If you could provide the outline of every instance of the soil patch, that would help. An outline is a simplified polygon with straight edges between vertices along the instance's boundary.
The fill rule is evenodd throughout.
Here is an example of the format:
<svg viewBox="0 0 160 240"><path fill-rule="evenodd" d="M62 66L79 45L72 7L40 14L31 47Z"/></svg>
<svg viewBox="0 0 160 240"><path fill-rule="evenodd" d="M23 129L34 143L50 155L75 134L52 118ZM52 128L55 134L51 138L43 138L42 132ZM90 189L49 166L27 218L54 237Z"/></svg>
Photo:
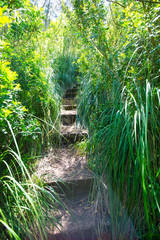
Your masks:
<svg viewBox="0 0 160 240"><path fill-rule="evenodd" d="M92 173L90 171L87 167L87 161L85 156L84 155L80 155L77 150L73 147L69 146L71 147L66 146L68 147L63 147L55 149L50 150L45 156L38 160L36 167L35 174L39 179L41 177L44 181L45 182L51 182L57 180L73 180L83 179L87 178L92 177Z"/></svg>

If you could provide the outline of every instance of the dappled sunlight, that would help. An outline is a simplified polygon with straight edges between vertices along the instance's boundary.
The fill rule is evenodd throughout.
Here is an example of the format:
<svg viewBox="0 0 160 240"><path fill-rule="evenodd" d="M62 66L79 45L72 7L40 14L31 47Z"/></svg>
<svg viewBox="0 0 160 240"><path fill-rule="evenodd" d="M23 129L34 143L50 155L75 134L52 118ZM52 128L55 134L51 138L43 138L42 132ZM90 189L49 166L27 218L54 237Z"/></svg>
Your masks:
<svg viewBox="0 0 160 240"><path fill-rule="evenodd" d="M160 227L159 223L160 207L159 199L160 185L160 130L160 58L160 2L155 0L63 0L0 0L0 180L0 239L35 240L145 240L160 239Z"/></svg>
<svg viewBox="0 0 160 240"><path fill-rule="evenodd" d="M61 148L55 149L47 154L46 156L38 160L38 162L36 168L35 175L37 175L37 177L41 177L46 181L53 181L59 179L64 180L68 177L76 179L82 178L82 176L88 176L89 174L86 168L85 167L87 163L86 158L87 157L79 155L77 150L71 147L70 148L64 147L66 148Z"/></svg>

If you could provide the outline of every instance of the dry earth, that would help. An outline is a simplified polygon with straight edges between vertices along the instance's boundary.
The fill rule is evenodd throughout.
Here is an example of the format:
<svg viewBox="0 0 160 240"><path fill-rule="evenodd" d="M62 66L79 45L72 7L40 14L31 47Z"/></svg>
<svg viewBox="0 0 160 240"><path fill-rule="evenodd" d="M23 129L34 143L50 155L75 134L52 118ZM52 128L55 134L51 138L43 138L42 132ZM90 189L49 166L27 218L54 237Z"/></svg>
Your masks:
<svg viewBox="0 0 160 240"><path fill-rule="evenodd" d="M38 178L41 177L46 182L52 182L59 179L64 180L76 180L84 178L92 177L92 175L90 171L87 167L87 161L85 156L78 153L78 150L73 147L67 147L69 146L50 150L45 156L38 160L35 172L35 174Z"/></svg>

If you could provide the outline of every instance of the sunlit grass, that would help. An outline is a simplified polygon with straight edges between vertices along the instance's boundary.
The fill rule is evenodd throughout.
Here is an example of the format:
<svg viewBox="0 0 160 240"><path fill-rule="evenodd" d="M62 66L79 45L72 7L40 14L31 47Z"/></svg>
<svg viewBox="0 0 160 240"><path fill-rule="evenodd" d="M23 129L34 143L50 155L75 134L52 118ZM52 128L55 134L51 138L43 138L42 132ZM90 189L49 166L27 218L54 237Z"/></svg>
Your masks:
<svg viewBox="0 0 160 240"><path fill-rule="evenodd" d="M123 91L115 94L116 100L112 106L112 109L102 108L100 117L89 125L90 129L90 141L88 144L91 160L89 160L89 164L96 174L103 177L104 184L108 185L108 189L105 196L109 198L109 203L111 215L112 229L112 235L113 239L125 239L123 234L127 234L126 221L132 221L137 232L137 236L141 236L145 235L150 238L158 236L158 217L160 213L159 200L159 165L158 161L160 152L159 147L160 134L159 127L159 113L160 101L158 88L153 88L150 82L146 81L146 85L143 90L136 85L131 91L124 87Z"/></svg>
<svg viewBox="0 0 160 240"><path fill-rule="evenodd" d="M103 4L95 7L93 12L91 7L92 1L88 1L84 10L80 13L78 1L74 4L77 27L80 26L82 33L79 33L86 44L82 50L81 58L79 59L81 74L81 92L79 96L79 105L78 107L79 119L89 130L89 139L86 143L85 149L90 156L89 161L89 166L95 173L99 177L95 186L95 192L98 192L102 210L104 209L103 200L108 198L108 202L111 219L111 230L113 239L130 239L134 238L134 234L128 234L127 223L129 220L135 231L135 237L142 239L158 239L160 235L159 228L160 203L159 170L159 159L160 151L159 147L160 137L160 112L159 67L159 26L157 22L159 14L158 9L158 5L148 5L148 13L144 4L138 4L133 1L125 1L123 7L114 3L110 4L110 11L104 9ZM100 14L96 14L100 12L104 26L100 24ZM140 27L135 27L137 23ZM132 18L132 24L129 23ZM105 218L105 210L103 213ZM88 22L92 23L87 25Z"/></svg>
<svg viewBox="0 0 160 240"><path fill-rule="evenodd" d="M16 146L17 152L12 150L8 150L8 154L10 155L10 161L4 159L3 155L1 154L0 163L4 170L1 174L0 181L1 189L0 212L1 234L1 238L10 239L24 239L24 235L29 239L37 239L38 236L41 239L47 239L47 233L46 224L51 223L53 227L59 224L55 217L51 215L51 211L59 200L57 195L54 190L49 188L45 187L43 183L39 182L32 179L29 172L24 164L20 154L16 139L10 124L8 123Z"/></svg>

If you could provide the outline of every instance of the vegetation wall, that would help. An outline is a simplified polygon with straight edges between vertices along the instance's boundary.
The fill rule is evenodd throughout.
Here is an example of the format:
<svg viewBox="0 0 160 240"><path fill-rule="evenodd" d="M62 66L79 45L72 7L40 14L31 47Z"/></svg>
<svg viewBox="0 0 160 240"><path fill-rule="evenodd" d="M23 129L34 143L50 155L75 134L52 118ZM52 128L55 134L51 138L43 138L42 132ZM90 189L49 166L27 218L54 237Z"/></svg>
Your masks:
<svg viewBox="0 0 160 240"><path fill-rule="evenodd" d="M45 218L44 207L48 207L46 197L53 203L56 201L54 196L45 191L40 180L32 180L28 171L31 160L30 156L35 156L43 149L50 147L53 142L53 133L59 133L59 114L61 99L65 89L72 87L78 80L80 84L78 112L80 121L89 131L89 137L84 146L89 157L89 165L98 177L95 190L99 193L99 202L104 198L109 198L110 211L112 222L112 239L132 239L132 234L127 232L126 225L129 218L132 222L138 239L158 239L160 235L159 230L160 197L159 192L160 171L159 162L160 150L159 146L160 134L160 60L159 56L160 48L160 34L159 21L160 5L159 1L127 0L110 1L100 0L72 0L72 10L63 5L63 13L57 21L51 23L47 29L45 25L46 20L42 9L38 9L27 0L19 1L12 1L2 0L0 4L0 125L0 223L2 227L1 237L7 236L8 239L21 239L23 235L28 235L32 239L39 233L42 239L45 238ZM101 188L100 181L105 187ZM109 190L105 190L107 185ZM103 214L105 219L105 210Z"/></svg>
<svg viewBox="0 0 160 240"><path fill-rule="evenodd" d="M110 204L112 220L112 235L113 239L128 239L132 237L130 232L126 238L126 227L128 217L132 220L133 224L140 239L157 239L159 235L159 215L160 211L159 200L159 182L160 178L159 157L160 124L159 120L160 106L160 77L159 73L160 65L159 53L160 49L159 21L160 5L157 1L127 1L75 0L73 3L73 11L66 10L74 30L79 40L79 46L81 53L78 62L81 74L81 92L79 98L79 111L80 121L89 129L89 139L86 144L86 148L90 155L89 165L108 187L109 200ZM102 190L99 191L102 199ZM99 188L101 183L97 183Z"/></svg>

